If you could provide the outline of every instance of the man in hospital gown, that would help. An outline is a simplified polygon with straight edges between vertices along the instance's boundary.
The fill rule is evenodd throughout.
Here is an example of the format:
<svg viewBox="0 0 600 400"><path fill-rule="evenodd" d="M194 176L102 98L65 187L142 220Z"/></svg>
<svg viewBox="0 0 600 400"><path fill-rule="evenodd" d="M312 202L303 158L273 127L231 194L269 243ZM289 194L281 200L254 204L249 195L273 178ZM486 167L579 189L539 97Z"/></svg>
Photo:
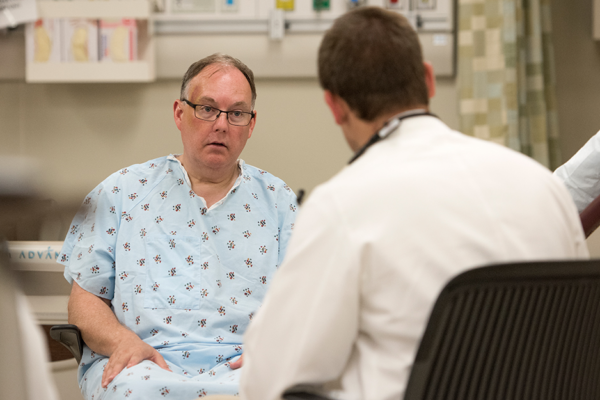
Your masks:
<svg viewBox="0 0 600 400"><path fill-rule="evenodd" d="M286 256L255 320L245 336L245 358L239 396L252 400L276 400L289 387L302 383L337 391L340 399L402 399L412 363L431 308L444 283L466 269L501 262L588 257L578 214L566 188L546 169L527 157L492 143L465 136L448 128L442 121L428 113L428 98L434 94L434 76L431 66L423 63L418 37L404 16L381 9L364 7L344 14L325 35L319 51L319 76L326 101L352 149L357 152L355 160L331 180L315 189L302 208Z"/></svg>
<svg viewBox="0 0 600 400"><path fill-rule="evenodd" d="M184 154L163 157L117 171L89 193L73 222L64 244L61 261L65 266L65 276L73 286L69 306L69 321L79 326L87 346L79 370L79 381L85 399L190 399L212 394L237 394L239 370L230 369L229 363L242 353L242 336L260 305L272 276L283 258L297 208L295 195L281 180L237 159L256 125L255 96L253 73L239 60L217 53L193 64L184 77L180 99L174 102L174 118L182 138Z"/></svg>

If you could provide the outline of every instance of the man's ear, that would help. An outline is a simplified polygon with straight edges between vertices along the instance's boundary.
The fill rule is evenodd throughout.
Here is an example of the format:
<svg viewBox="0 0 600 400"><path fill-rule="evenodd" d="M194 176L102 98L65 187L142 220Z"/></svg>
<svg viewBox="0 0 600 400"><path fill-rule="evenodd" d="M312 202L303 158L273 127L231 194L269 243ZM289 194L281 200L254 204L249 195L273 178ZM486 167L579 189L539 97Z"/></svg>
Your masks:
<svg viewBox="0 0 600 400"><path fill-rule="evenodd" d="M349 108L345 101L338 96L333 94L329 91L325 90L324 93L324 97L325 101L330 109L333 116L335 120L336 124L341 125L347 121Z"/></svg>
<svg viewBox="0 0 600 400"><path fill-rule="evenodd" d="M428 90L428 96L430 99L434 96L436 91L435 82L435 74L433 68L433 66L428 62L424 62L425 76L425 82L427 86Z"/></svg>
<svg viewBox="0 0 600 400"><path fill-rule="evenodd" d="M251 137L256 123L257 117L257 113L255 109L254 112L254 116L251 120L250 124L249 125L248 139Z"/></svg>
<svg viewBox="0 0 600 400"><path fill-rule="evenodd" d="M175 100L173 107L174 116L174 120L179 130L180 128L182 118L183 110L183 102L179 100Z"/></svg>

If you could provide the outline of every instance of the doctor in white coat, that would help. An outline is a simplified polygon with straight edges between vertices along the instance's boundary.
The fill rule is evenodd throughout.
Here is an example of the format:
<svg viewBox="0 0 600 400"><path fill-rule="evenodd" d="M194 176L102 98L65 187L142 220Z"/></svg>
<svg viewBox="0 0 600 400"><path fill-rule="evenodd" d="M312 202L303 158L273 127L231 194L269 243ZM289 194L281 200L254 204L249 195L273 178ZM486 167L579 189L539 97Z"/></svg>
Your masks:
<svg viewBox="0 0 600 400"><path fill-rule="evenodd" d="M245 336L245 357L239 395L246 400L278 400L286 389L298 384L309 384L348 399L392 400L402 398L416 350L435 299L446 281L466 269L494 263L527 260L584 258L588 256L577 211L564 185L545 168L523 154L453 131L428 111L428 99L435 93L433 68L423 62L418 37L406 19L399 14L372 7L362 7L340 17L324 37L319 53L319 76L327 104L355 155L353 161L331 180L316 188L303 206L295 226L285 260L275 276L264 303Z"/></svg>

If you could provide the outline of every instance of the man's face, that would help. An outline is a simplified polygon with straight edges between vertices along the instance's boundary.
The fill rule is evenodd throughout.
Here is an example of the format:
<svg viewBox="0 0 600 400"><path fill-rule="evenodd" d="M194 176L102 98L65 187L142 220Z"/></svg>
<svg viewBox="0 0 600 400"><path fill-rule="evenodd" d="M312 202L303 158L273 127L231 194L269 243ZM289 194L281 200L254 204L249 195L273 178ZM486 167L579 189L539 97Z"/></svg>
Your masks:
<svg viewBox="0 0 600 400"><path fill-rule="evenodd" d="M207 168L213 171L226 170L235 164L247 141L251 135L257 118L253 118L248 126L235 126L228 123L227 116L223 113L214 121L205 121L194 117L194 108L184 102L177 100L174 105L174 115L176 124L181 133L184 150L183 157L185 163L193 163L192 168L198 169ZM190 83L186 99L192 103L210 106L225 111L237 110L247 112L252 111L252 94L250 86L244 75L235 67L213 64L203 69Z"/></svg>

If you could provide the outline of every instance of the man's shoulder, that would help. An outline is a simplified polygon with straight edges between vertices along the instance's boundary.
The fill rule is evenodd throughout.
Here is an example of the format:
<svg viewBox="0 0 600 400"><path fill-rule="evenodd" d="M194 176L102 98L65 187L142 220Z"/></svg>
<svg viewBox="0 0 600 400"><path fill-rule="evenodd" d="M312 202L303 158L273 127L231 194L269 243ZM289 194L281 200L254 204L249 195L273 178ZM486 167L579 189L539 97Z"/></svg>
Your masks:
<svg viewBox="0 0 600 400"><path fill-rule="evenodd" d="M242 161L242 171L244 175L247 175L260 181L266 180L270 180L283 182L283 181L267 171L248 164Z"/></svg>
<svg viewBox="0 0 600 400"><path fill-rule="evenodd" d="M149 182L149 178L154 180L162 175L167 175L172 172L173 166L169 165L169 156L165 156L149 160L143 163L135 164L119 169L106 178L102 183L105 185L109 185L119 183L126 184L130 181L135 181L145 185Z"/></svg>
<svg viewBox="0 0 600 400"><path fill-rule="evenodd" d="M294 194L293 193L289 186L281 179L270 173L262 169L243 163L242 166L243 179L248 182L252 182L255 184L263 186L268 190L275 192L282 191Z"/></svg>
<svg viewBox="0 0 600 400"><path fill-rule="evenodd" d="M518 183L530 183L538 187L554 187L558 184L548 169L532 158L499 144L465 135L444 126L432 132L417 132L410 138L402 138L398 136L380 142L353 163L346 166L334 176L313 190L311 197L326 201L334 201L348 205L357 204L362 198L373 202L380 196L400 191L413 196L400 196L399 199L404 201L415 195L434 195L439 185L469 183L485 184L510 182L509 188Z"/></svg>
<svg viewBox="0 0 600 400"><path fill-rule="evenodd" d="M528 179L528 174L547 176L553 175L550 170L532 157L510 148L503 144L492 141L472 137L456 132L460 136L464 137L469 146L465 146L465 154L470 156L475 160L480 160L483 165L487 166L490 174L496 173L500 174L504 172L510 174L514 174L518 180L518 175L522 175L524 179Z"/></svg>

